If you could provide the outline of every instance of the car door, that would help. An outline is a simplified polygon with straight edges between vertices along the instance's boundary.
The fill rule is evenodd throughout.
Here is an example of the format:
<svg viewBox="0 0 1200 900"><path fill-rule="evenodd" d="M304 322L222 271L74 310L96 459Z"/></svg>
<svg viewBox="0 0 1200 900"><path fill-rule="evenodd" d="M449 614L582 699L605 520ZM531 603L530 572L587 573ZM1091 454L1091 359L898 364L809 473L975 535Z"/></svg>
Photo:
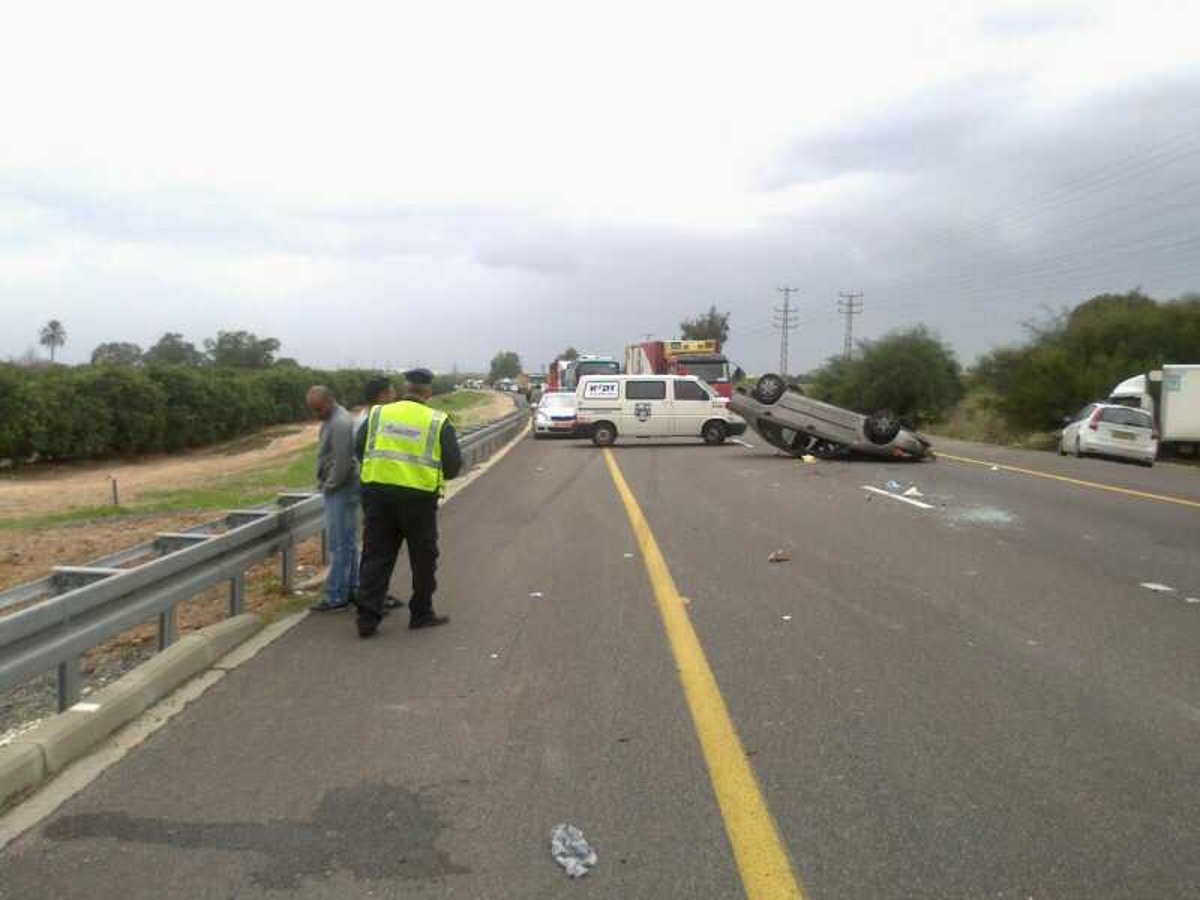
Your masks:
<svg viewBox="0 0 1200 900"><path fill-rule="evenodd" d="M672 383L673 395L671 410L672 433L676 436L696 437L700 436L704 423L714 416L713 399L708 390L698 381L685 378L675 378Z"/></svg>
<svg viewBox="0 0 1200 900"><path fill-rule="evenodd" d="M1065 452L1073 452L1079 437L1080 428L1089 419L1096 404L1089 404L1071 417L1071 421L1064 427L1061 440L1061 449Z"/></svg>
<svg viewBox="0 0 1200 900"><path fill-rule="evenodd" d="M669 412L670 403L668 399L667 378L634 379L626 380L622 420L618 427L620 434L635 437L658 437L671 435L671 422Z"/></svg>

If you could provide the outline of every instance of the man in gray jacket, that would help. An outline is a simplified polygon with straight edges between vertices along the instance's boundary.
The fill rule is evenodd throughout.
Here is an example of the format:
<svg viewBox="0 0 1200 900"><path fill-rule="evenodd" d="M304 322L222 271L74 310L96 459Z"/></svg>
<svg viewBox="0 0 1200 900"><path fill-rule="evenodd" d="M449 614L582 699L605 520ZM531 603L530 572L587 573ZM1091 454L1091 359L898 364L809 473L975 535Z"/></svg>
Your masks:
<svg viewBox="0 0 1200 900"><path fill-rule="evenodd" d="M323 599L311 608L318 612L346 609L353 601L358 579L358 531L359 509L358 462L355 455L355 422L350 413L338 403L332 391L323 385L315 385L308 390L307 406L321 422L317 468L317 482L324 496L325 525L330 564Z"/></svg>

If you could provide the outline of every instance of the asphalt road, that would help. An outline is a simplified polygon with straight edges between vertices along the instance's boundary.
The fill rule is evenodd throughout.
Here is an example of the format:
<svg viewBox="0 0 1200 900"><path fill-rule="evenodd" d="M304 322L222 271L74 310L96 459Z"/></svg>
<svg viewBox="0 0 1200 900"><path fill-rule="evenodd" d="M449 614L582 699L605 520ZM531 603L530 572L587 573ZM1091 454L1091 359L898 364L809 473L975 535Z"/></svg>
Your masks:
<svg viewBox="0 0 1200 900"><path fill-rule="evenodd" d="M649 568L603 454L586 444L527 441L444 509L440 609L454 617L450 627L412 634L389 619L377 640L359 642L349 616L312 617L233 673L40 826L0 854L0 898L519 897L735 898L763 885L732 849L752 831L735 815L742 801L763 800L804 894L812 898L1174 898L1200 895L1200 809L1200 601L1200 469L1136 466L938 442L946 457L932 464L802 463L780 457L751 435L744 446L622 444L611 455L644 515L687 612L664 630L662 572ZM601 854L594 874L571 884L548 856L548 831L562 820L581 826ZM738 759L713 754L696 731L726 715L740 739ZM729 770L749 759L756 786L717 800ZM678 629L694 629L702 658L673 658ZM718 702L688 679L697 667L710 667ZM888 496L890 480L921 491L914 505ZM767 562L774 549L790 551L789 562Z"/></svg>

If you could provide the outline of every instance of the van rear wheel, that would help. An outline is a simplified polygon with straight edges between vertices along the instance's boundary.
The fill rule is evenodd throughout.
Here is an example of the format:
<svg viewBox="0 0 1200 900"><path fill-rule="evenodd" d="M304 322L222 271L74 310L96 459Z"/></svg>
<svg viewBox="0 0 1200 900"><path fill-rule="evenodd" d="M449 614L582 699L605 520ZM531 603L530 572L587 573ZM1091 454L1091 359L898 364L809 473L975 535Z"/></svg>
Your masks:
<svg viewBox="0 0 1200 900"><path fill-rule="evenodd" d="M726 429L724 423L717 421L711 421L706 423L702 431L702 436L705 443L709 445L719 445L725 442L727 435Z"/></svg>
<svg viewBox="0 0 1200 900"><path fill-rule="evenodd" d="M616 438L616 429L612 424L605 422L596 425L592 435L593 445L601 447L608 447L614 445Z"/></svg>

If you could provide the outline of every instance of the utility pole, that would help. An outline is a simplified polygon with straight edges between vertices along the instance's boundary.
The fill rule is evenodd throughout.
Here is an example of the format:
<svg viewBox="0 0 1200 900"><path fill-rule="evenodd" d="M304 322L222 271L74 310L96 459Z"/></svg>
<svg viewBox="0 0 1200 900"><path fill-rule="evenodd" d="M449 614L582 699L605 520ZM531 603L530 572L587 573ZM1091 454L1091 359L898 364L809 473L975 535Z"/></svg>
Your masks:
<svg viewBox="0 0 1200 900"><path fill-rule="evenodd" d="M863 294L859 292L839 292L838 307L838 312L845 317L844 358L848 360L852 357L853 343L853 317L863 313Z"/></svg>
<svg viewBox="0 0 1200 900"><path fill-rule="evenodd" d="M791 287L781 287L776 290L784 295L784 303L782 307L775 307L774 311L773 324L781 333L780 362L780 375L786 377L788 373L788 355L789 333L799 326L796 317L798 311L791 306L790 299L792 293L796 293L799 289Z"/></svg>

